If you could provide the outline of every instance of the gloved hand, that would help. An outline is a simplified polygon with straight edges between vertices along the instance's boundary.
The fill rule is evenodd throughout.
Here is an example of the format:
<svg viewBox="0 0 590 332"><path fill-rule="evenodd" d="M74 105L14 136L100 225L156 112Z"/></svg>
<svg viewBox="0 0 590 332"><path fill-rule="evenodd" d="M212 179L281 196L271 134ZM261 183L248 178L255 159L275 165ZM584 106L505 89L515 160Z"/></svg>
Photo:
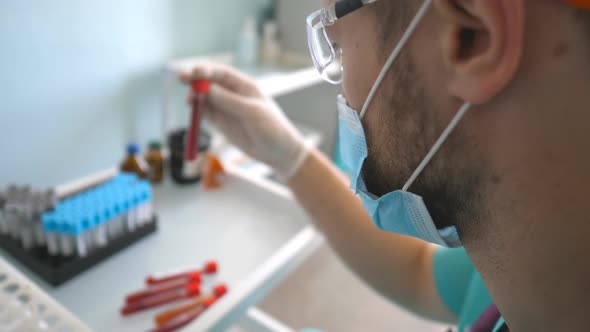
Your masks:
<svg viewBox="0 0 590 332"><path fill-rule="evenodd" d="M210 91L206 102L205 117L221 130L228 140L252 157L271 166L278 176L287 181L295 175L307 157L309 151L302 136L274 101L262 93L254 80L228 66L219 64L203 64L180 76L182 81L188 84L195 79L209 79L211 83Z"/></svg>

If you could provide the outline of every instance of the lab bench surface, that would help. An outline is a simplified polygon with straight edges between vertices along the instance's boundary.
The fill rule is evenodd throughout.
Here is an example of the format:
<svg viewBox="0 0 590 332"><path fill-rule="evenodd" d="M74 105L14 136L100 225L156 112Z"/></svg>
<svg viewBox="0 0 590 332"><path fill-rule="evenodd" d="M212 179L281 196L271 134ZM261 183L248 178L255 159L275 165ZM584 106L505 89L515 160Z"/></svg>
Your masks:
<svg viewBox="0 0 590 332"><path fill-rule="evenodd" d="M307 228L309 220L301 208L287 195L278 195L248 180L244 177L228 175L224 180L223 189L207 193L198 186L181 187L167 182L154 188L155 210L159 216L159 231L148 237L58 288L54 288L42 282L38 282L48 293L96 331L141 331L153 327L153 315L168 307L148 311L124 318L119 313L126 294L142 288L146 276L150 274L188 266L200 267L205 260L216 259L221 267L216 281L227 283L230 290L228 296L246 279L293 238Z"/></svg>

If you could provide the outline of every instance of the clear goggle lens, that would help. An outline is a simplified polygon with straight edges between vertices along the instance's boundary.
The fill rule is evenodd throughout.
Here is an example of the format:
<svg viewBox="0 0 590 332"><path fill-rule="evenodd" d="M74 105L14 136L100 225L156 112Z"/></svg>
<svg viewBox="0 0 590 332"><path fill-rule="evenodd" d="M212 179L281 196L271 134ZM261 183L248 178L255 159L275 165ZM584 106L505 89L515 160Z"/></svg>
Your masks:
<svg viewBox="0 0 590 332"><path fill-rule="evenodd" d="M338 84L342 82L343 69L342 66L342 53L341 48L330 40L326 26L332 25L334 21L330 19L330 12L324 9L316 12L308 17L307 24L307 28L308 42L312 59L315 66L324 80L333 84Z"/></svg>

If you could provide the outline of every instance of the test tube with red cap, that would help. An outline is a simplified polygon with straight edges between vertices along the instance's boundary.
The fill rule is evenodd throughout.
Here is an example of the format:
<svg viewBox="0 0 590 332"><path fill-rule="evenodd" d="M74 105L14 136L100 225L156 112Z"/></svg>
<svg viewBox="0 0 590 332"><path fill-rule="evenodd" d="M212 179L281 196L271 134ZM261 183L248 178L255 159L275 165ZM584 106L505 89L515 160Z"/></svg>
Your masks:
<svg viewBox="0 0 590 332"><path fill-rule="evenodd" d="M209 80L193 80L191 86L193 95L192 102L192 111L190 123L186 138L185 151L185 161L195 161L198 155L199 147L200 128L202 115L204 107L206 96L209 92L210 84Z"/></svg>
<svg viewBox="0 0 590 332"><path fill-rule="evenodd" d="M201 286L198 284L189 284L183 288L159 294L141 299L139 301L128 303L121 310L121 314L125 316L141 311L180 300L189 298L200 295L201 291Z"/></svg>
<svg viewBox="0 0 590 332"><path fill-rule="evenodd" d="M154 285L180 279L181 280L189 281L195 278L199 277L203 275L215 274L218 270L218 265L216 261L207 261L202 269L179 271L181 272L168 273L156 275L148 276L146 279L146 284L150 285Z"/></svg>
<svg viewBox="0 0 590 332"><path fill-rule="evenodd" d="M164 324L159 325L154 329L150 331L154 332L169 332L174 331L181 328L185 326L197 318L208 308L216 302L217 298L211 297L207 299L200 305L187 311L180 314Z"/></svg>
<svg viewBox="0 0 590 332"><path fill-rule="evenodd" d="M225 284L221 284L214 287L212 294L206 295L198 298L191 303L163 312L157 315L154 319L157 325L162 325L176 319L179 316L183 314L191 311L206 303L208 299L219 299L227 293L228 289Z"/></svg>
<svg viewBox="0 0 590 332"><path fill-rule="evenodd" d="M126 303L136 302L148 297L167 292L184 288L188 285L193 284L201 285L201 278L200 274L195 274L190 277L188 281L181 279L176 279L150 286L146 289L130 294L126 297Z"/></svg>

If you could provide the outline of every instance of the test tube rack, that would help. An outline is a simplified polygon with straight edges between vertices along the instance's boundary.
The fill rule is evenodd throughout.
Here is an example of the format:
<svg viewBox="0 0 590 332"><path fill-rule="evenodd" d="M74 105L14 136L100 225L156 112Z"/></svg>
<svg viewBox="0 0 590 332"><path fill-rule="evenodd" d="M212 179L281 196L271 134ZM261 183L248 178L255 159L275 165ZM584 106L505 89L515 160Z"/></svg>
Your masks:
<svg viewBox="0 0 590 332"><path fill-rule="evenodd" d="M152 196L151 187L147 181L138 179L135 175L122 173L107 179L89 188L79 191L58 201L54 199L50 207L45 204L41 214L37 208L30 209L22 206L18 208L5 205L0 226L0 247L48 283L57 287L157 230L157 218L152 210ZM5 204L10 203L5 196ZM39 200L26 200L33 203Z"/></svg>

